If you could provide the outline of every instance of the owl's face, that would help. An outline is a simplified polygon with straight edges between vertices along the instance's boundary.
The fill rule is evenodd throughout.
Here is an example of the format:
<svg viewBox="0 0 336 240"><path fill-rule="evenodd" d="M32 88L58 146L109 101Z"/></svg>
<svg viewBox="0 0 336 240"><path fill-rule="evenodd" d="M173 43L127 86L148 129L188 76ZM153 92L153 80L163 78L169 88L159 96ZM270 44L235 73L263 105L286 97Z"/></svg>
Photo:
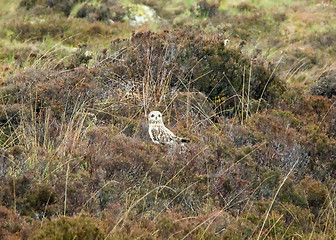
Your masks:
<svg viewBox="0 0 336 240"><path fill-rule="evenodd" d="M162 114L158 111L153 111L149 113L148 118L148 122L151 124L163 124L162 118Z"/></svg>

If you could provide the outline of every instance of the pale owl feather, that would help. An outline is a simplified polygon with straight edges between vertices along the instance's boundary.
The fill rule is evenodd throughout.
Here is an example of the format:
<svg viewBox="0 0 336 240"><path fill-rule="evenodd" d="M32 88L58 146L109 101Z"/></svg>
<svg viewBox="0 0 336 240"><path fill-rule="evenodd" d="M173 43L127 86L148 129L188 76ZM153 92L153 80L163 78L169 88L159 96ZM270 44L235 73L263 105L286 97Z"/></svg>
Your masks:
<svg viewBox="0 0 336 240"><path fill-rule="evenodd" d="M162 119L162 114L158 111L151 111L148 117L149 129L148 129L150 137L154 143L159 144L174 144L184 142L189 142L189 140L178 137L167 128L164 125Z"/></svg>

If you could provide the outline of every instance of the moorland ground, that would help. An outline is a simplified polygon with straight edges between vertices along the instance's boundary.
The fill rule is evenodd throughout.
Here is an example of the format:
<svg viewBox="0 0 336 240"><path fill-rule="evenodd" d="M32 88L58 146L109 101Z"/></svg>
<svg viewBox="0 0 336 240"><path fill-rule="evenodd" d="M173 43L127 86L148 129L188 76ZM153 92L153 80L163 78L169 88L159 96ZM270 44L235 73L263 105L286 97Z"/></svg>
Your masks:
<svg viewBox="0 0 336 240"><path fill-rule="evenodd" d="M336 65L336 4L335 0L250 1L108 0L15 0L0 2L0 147L0 239L332 239L336 238L335 222L336 124ZM165 124L175 133L191 140L187 145L171 147L153 144L148 135L147 114L153 110L161 110Z"/></svg>

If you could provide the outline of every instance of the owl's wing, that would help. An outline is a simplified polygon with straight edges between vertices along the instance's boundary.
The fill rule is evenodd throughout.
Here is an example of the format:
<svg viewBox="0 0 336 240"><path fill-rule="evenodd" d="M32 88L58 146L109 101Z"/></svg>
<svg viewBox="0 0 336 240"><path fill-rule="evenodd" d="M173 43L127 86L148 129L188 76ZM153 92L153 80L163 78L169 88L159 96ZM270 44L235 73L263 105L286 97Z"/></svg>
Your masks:
<svg viewBox="0 0 336 240"><path fill-rule="evenodd" d="M168 136L169 134L169 137L173 139L176 138L177 138L176 135L167 128L165 126L163 127L164 131L164 133L165 131Z"/></svg>
<svg viewBox="0 0 336 240"><path fill-rule="evenodd" d="M151 132L153 142L158 143L156 142L163 144L172 144L179 140L178 139L170 130L163 126L162 127L152 128L150 132Z"/></svg>
<svg viewBox="0 0 336 240"><path fill-rule="evenodd" d="M178 137L167 128L165 127L164 126L165 130L170 137L172 142L183 142L181 143L186 142L190 142L190 140L189 139L185 139L180 137Z"/></svg>

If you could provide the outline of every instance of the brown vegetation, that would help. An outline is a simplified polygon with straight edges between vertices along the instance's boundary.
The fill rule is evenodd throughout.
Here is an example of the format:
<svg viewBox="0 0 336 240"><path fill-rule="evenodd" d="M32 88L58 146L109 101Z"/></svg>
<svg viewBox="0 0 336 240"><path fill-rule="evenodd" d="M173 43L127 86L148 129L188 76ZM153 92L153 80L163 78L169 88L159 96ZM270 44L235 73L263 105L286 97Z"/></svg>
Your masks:
<svg viewBox="0 0 336 240"><path fill-rule="evenodd" d="M126 25L124 6L118 2L21 0L15 10L26 15L5 22L0 33L11 45L0 42L0 57L5 66L1 68L0 131L0 239L276 239L289 238L318 239L335 237L334 220L336 135L335 72L332 64L324 65L335 54L328 50L334 37L331 30L322 31L318 34L306 33L304 40L289 30L293 27L300 31L297 20L307 16L297 10L298 6L307 12L320 10L335 17L321 5L315 5L315 10L298 3L278 9L273 13L269 10L272 6L260 6L243 2L225 11L219 2L200 1L189 7L189 15L176 10L161 10L165 3L158 1L136 1L158 10L159 15L179 18L178 23L163 31L153 31L144 26L126 37L115 33ZM180 136L192 139L188 145L171 147L152 144L148 136L146 114L153 109L162 110L165 124ZM314 26L318 21L312 18L308 26ZM224 45L229 31L231 43ZM285 50L286 55L271 53ZM280 29L283 33L275 35L275 29ZM324 14L317 14L316 18L322 19ZM44 44L52 43L48 50ZM200 23L205 29L197 28Z"/></svg>

